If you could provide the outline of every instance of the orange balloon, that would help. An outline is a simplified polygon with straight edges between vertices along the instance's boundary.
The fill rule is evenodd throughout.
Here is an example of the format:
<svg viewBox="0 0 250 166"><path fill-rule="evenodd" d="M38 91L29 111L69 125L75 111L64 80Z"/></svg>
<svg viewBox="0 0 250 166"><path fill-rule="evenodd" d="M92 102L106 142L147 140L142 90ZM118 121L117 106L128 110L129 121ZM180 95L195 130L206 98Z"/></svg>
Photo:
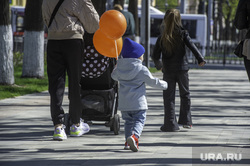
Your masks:
<svg viewBox="0 0 250 166"><path fill-rule="evenodd" d="M100 18L99 25L100 29L107 37L115 40L120 38L121 37L122 37L126 30L127 26L127 24L126 19L122 13L116 10L109 10L105 12L104 12L102 16Z"/></svg>
<svg viewBox="0 0 250 166"><path fill-rule="evenodd" d="M118 58L118 56L120 53L122 49L123 41L121 37L119 39L115 40L109 38L104 34L102 32L99 28L95 33L93 37L93 43L96 50L101 54L107 57L114 58Z"/></svg>

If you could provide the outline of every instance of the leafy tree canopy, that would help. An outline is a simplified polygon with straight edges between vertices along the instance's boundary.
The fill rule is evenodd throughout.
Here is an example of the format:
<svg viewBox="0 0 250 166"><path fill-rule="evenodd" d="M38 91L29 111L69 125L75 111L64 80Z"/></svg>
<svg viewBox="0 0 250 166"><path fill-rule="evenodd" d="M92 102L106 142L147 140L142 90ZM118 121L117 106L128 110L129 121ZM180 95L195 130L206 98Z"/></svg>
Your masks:
<svg viewBox="0 0 250 166"><path fill-rule="evenodd" d="M238 0L222 0L222 8L223 16L225 19L229 19L231 21L233 20L236 13L237 6L238 4ZM231 18L228 18L229 17Z"/></svg>

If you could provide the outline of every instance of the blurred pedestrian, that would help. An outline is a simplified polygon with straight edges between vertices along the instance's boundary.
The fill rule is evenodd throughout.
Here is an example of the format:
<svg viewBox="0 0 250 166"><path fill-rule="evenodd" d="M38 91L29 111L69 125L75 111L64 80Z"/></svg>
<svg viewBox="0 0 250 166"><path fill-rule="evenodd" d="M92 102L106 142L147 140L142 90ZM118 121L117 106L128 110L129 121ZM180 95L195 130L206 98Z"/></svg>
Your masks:
<svg viewBox="0 0 250 166"><path fill-rule="evenodd" d="M55 128L53 138L55 140L63 140L67 138L62 120L64 112L62 105L65 87L65 81L66 73L68 74L69 90L68 96L69 100L69 113L71 121L73 124L70 128L70 136L80 136L89 131L89 126L80 119L82 115L82 107L80 95L80 83L82 64L82 59L84 48L83 36L85 31L93 34L99 27L99 16L90 0L69 0L65 1L57 0L43 0L42 8L44 21L48 28L47 60L47 70L49 82L50 108L52 120ZM58 9L56 14L55 10L58 2L62 2ZM55 14L53 19L52 13Z"/></svg>
<svg viewBox="0 0 250 166"><path fill-rule="evenodd" d="M123 40L124 39L127 37L131 39L131 40L135 40L135 22L133 14L131 12L123 10L122 6L119 4L115 4L114 7L114 9L119 11L125 16L127 23L127 28L123 36Z"/></svg>
<svg viewBox="0 0 250 166"><path fill-rule="evenodd" d="M139 148L139 138L142 132L146 118L146 110L148 109L146 97L146 84L153 87L161 89L167 89L168 85L165 81L154 78L148 69L142 63L145 50L141 45L135 42L128 38L124 39L123 47L121 53L121 58L117 60L117 65L114 69L111 75L114 80L119 81L120 86L118 92L118 109L121 110L123 120L125 120L124 129L125 127L125 145L124 149L130 149L135 152L137 152Z"/></svg>
<svg viewBox="0 0 250 166"><path fill-rule="evenodd" d="M163 32L157 39L152 56L155 65L158 70L162 70L163 74L163 78L168 84L168 89L163 91L164 107L164 123L160 129L164 132L168 132L179 131L179 124L183 125L183 127L189 129L192 127L192 123L191 110L190 111L191 104L189 88L189 79L188 72L189 68L188 64L188 60L185 47L186 46L190 49L198 61L199 66L204 66L205 62L201 54L197 48L191 40L188 32L183 29L181 22L181 18L179 10L175 9L170 9L166 11L163 22ZM175 102L176 82L179 86L180 100L180 111L178 123L176 118L175 111Z"/></svg>
<svg viewBox="0 0 250 166"><path fill-rule="evenodd" d="M243 52L242 52L244 60L244 63L248 76L250 82L250 1L248 0L239 0L238 6L237 8L235 17L234 22L235 27L240 30L247 29L247 33L246 33L244 42L243 47Z"/></svg>

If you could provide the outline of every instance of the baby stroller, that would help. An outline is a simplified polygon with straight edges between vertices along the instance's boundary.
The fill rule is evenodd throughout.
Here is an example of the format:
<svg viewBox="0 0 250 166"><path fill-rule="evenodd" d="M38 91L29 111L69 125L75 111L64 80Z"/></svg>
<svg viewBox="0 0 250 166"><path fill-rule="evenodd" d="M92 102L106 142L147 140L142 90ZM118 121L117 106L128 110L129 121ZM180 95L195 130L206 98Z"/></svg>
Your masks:
<svg viewBox="0 0 250 166"><path fill-rule="evenodd" d="M111 73L116 63L116 59L112 58L109 58L99 54L94 48L94 46L87 46L85 50L85 54L83 64L83 70L81 80L81 99L83 107L82 115L82 119L84 119L84 122L87 123L92 124L92 121L105 121L105 126L110 127L110 130L114 132L115 135L118 135L120 130L120 117L117 113L118 99L118 83L111 78Z"/></svg>
<svg viewBox="0 0 250 166"><path fill-rule="evenodd" d="M95 49L93 45L93 34L86 33L84 36L85 37L85 41L88 46L85 48L84 52L82 78L81 76L81 100L83 107L82 114L82 118L86 124L87 123L92 124L92 121L104 121L105 126L110 127L110 130L114 132L115 135L118 135L120 131L120 117L117 113L118 101L118 83L111 78L111 73L116 63L116 59L106 57L98 53ZM69 133L69 128L72 124L71 125L69 114L64 114L64 124L66 127L66 132Z"/></svg>

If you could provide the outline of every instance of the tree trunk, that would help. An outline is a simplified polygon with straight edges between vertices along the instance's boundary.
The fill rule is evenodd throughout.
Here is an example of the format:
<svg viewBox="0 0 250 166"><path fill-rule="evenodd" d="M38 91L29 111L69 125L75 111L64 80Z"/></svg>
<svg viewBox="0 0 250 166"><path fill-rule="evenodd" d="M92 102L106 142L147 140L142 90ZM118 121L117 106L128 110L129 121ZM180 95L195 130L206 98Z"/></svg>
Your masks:
<svg viewBox="0 0 250 166"><path fill-rule="evenodd" d="M225 23L226 25L225 24L226 28L226 32L227 36L226 34L226 40L232 39L231 38L231 33L230 32L231 28L230 23L232 23L230 20L232 14L231 10L232 12L232 7L229 2L228 4L227 2L227 10L231 12L227 12Z"/></svg>
<svg viewBox="0 0 250 166"><path fill-rule="evenodd" d="M24 47L23 64L22 77L31 77L40 78L44 77L44 26L42 16L42 0L27 0L25 11L25 18L24 23L25 27L24 38Z"/></svg>
<svg viewBox="0 0 250 166"><path fill-rule="evenodd" d="M101 17L102 15L106 10L106 1L108 0L92 0L92 2L99 16ZM84 36L84 41L86 46L93 45L93 35L95 34L89 34L89 33L85 31Z"/></svg>
<svg viewBox="0 0 250 166"><path fill-rule="evenodd" d="M22 77L28 77L43 78L44 76L44 31L25 31L24 34L24 49L23 62Z"/></svg>
<svg viewBox="0 0 250 166"><path fill-rule="evenodd" d="M106 10L106 0L92 0L92 2L94 6L100 17L101 17L101 16Z"/></svg>
<svg viewBox="0 0 250 166"><path fill-rule="evenodd" d="M12 31L9 18L9 0L1 0L0 3L0 49L0 84L5 84L9 85L14 84L14 76L13 57L13 40Z"/></svg>
<svg viewBox="0 0 250 166"><path fill-rule="evenodd" d="M198 10L198 14L204 14L205 12L205 0L199 0Z"/></svg>
<svg viewBox="0 0 250 166"><path fill-rule="evenodd" d="M217 29L219 24L218 15L218 6L217 1L214 1L213 6L214 6L213 11L213 40L217 41L218 39L218 35L217 37L218 34Z"/></svg>
<svg viewBox="0 0 250 166"><path fill-rule="evenodd" d="M223 30L224 32L223 27L223 23L222 8L222 2L220 1L218 1L218 13L219 27L219 40L224 40L223 37L224 35Z"/></svg>

